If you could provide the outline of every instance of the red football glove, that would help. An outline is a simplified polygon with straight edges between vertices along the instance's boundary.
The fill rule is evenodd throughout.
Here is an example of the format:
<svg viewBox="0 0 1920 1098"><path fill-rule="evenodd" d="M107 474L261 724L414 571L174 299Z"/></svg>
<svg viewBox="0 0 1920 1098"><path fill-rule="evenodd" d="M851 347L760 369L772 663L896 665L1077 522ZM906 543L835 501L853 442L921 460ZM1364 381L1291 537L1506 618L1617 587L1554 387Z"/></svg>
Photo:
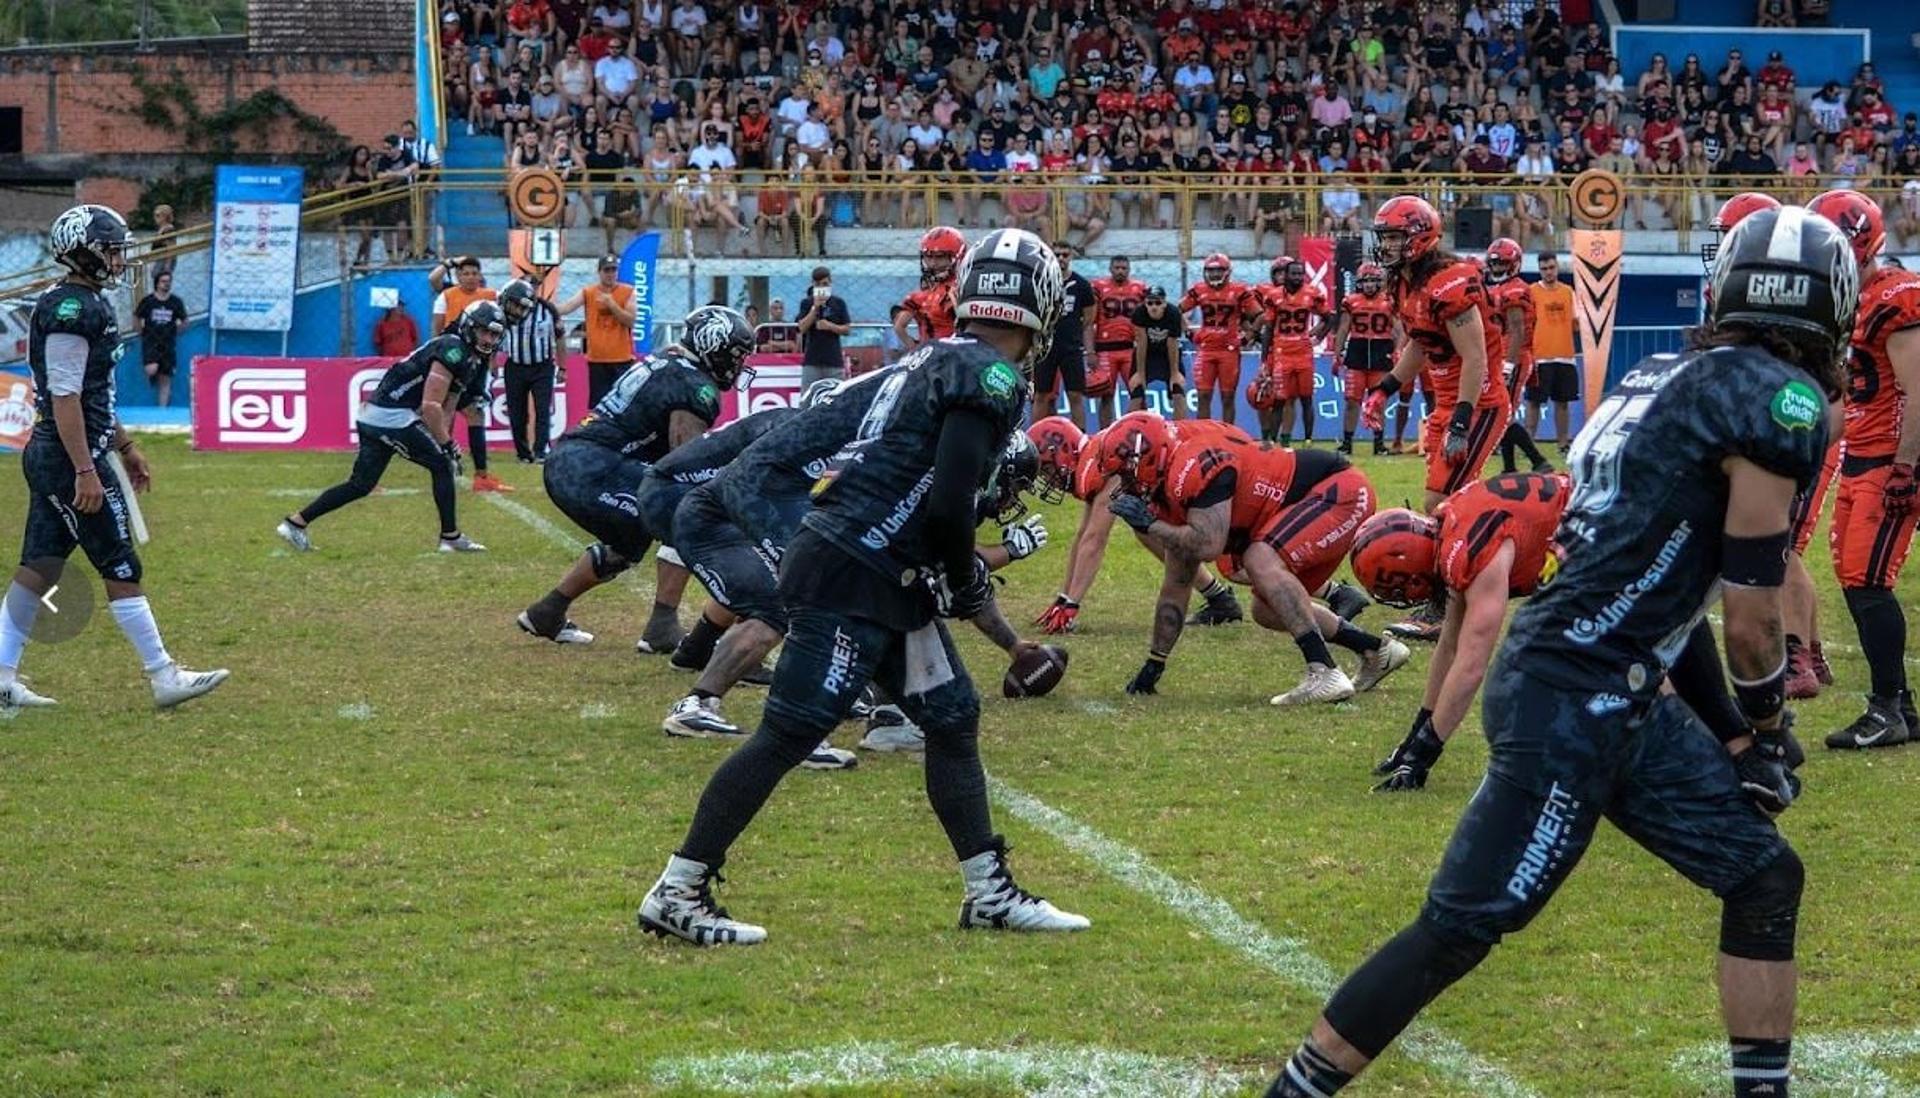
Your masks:
<svg viewBox="0 0 1920 1098"><path fill-rule="evenodd" d="M1079 609L1078 603L1062 595L1037 619L1043 634L1054 635L1073 632Z"/></svg>
<svg viewBox="0 0 1920 1098"><path fill-rule="evenodd" d="M1883 494L1885 512L1891 516L1904 516L1914 508L1917 484L1914 465L1909 464L1892 464Z"/></svg>
<svg viewBox="0 0 1920 1098"><path fill-rule="evenodd" d="M1377 432L1384 429L1386 405L1390 395L1378 388L1367 392L1361 411L1361 416L1364 424L1369 430Z"/></svg>

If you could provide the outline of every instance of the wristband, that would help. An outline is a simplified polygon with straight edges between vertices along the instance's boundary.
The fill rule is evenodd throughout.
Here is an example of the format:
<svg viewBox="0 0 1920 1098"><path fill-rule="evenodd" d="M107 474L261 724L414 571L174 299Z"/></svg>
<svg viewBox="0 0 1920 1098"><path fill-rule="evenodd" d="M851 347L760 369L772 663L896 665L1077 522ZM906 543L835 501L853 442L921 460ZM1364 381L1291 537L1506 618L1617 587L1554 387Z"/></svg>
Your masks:
<svg viewBox="0 0 1920 1098"><path fill-rule="evenodd" d="M1767 723L1779 715L1784 707L1785 687L1789 665L1783 654L1781 662L1774 672L1757 681L1747 682L1733 677L1734 696L1742 714L1754 725Z"/></svg>
<svg viewBox="0 0 1920 1098"><path fill-rule="evenodd" d="M1403 383L1397 376L1389 372L1387 376L1373 386L1373 391L1379 392L1391 397L1400 391Z"/></svg>
<svg viewBox="0 0 1920 1098"><path fill-rule="evenodd" d="M81 469L77 469L75 473L76 477L88 475L97 475L96 467L91 465Z"/></svg>
<svg viewBox="0 0 1920 1098"><path fill-rule="evenodd" d="M1474 406L1471 402L1462 401L1455 403L1450 416L1450 428L1463 429L1469 426L1473 416Z"/></svg>
<svg viewBox="0 0 1920 1098"><path fill-rule="evenodd" d="M1160 651L1150 649L1147 659L1150 662L1163 665L1167 662L1168 654Z"/></svg>
<svg viewBox="0 0 1920 1098"><path fill-rule="evenodd" d="M1783 530L1777 534L1760 537L1738 537L1729 535L1722 539L1721 572L1724 582L1738 586L1766 588L1781 586L1784 582L1791 539L1790 531Z"/></svg>

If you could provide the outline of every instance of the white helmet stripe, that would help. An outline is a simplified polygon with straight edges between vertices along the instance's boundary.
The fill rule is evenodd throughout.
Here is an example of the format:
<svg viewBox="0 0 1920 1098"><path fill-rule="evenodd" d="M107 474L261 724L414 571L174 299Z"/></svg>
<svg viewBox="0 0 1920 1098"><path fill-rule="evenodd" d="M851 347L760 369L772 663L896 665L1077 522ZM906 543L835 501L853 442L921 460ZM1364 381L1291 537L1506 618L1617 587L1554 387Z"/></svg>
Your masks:
<svg viewBox="0 0 1920 1098"><path fill-rule="evenodd" d="M1807 211L1800 206L1787 206L1781 210L1769 241L1767 259L1795 263L1801 260L1803 235Z"/></svg>

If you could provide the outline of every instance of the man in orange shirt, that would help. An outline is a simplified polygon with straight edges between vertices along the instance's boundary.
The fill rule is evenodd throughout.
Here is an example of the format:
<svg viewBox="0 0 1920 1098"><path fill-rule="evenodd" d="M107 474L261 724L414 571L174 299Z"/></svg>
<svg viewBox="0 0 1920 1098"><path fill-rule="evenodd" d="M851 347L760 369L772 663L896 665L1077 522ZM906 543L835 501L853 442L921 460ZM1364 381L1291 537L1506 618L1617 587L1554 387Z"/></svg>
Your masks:
<svg viewBox="0 0 1920 1098"><path fill-rule="evenodd" d="M563 316L582 308L585 318L585 347L588 366L589 406L596 406L633 361L634 287L618 281L618 257L608 253L599 262L596 283L585 286L555 308Z"/></svg>
<svg viewBox="0 0 1920 1098"><path fill-rule="evenodd" d="M463 314L467 306L477 300L497 300L497 292L484 284L480 261L476 256L459 256L437 266L429 272L429 286L436 294L431 315L432 335L438 336ZM471 486L474 492L513 492L515 488L490 474L487 465L487 448L483 410L478 402L489 398L484 392L476 395L460 410L467 423L467 441L474 468ZM445 287L444 280L449 271L455 278L455 285ZM486 371L486 386L491 384L492 366L489 362Z"/></svg>
<svg viewBox="0 0 1920 1098"><path fill-rule="evenodd" d="M1531 354L1536 366L1533 375L1523 388L1525 401L1524 426L1531 438L1541 439L1540 424L1546 402L1553 401L1557 437L1563 453L1575 436L1571 424L1571 404L1579 398L1579 372L1575 362L1572 287L1560 280L1557 255L1545 251L1538 256L1540 278L1530 289L1536 324L1531 334Z"/></svg>
<svg viewBox="0 0 1920 1098"><path fill-rule="evenodd" d="M1279 446L1289 447L1296 403L1299 409L1303 441L1312 444L1316 375L1312 348L1328 331L1328 301L1320 286L1309 282L1303 261L1283 254L1272 261L1269 284L1255 288L1253 292L1264 317L1263 327L1265 350L1258 376L1248 390L1249 402L1260 409L1262 441L1273 441L1277 433Z"/></svg>
<svg viewBox="0 0 1920 1098"><path fill-rule="evenodd" d="M1212 253L1203 262L1203 280L1188 289L1178 305L1183 315L1198 309L1201 319L1195 335L1194 389L1197 397L1196 416L1211 419L1212 394L1216 388L1222 393L1221 421L1232 425L1236 418L1236 394L1240 373L1241 326L1243 319L1257 312L1256 300L1250 287L1231 280L1231 261L1223 253Z"/></svg>

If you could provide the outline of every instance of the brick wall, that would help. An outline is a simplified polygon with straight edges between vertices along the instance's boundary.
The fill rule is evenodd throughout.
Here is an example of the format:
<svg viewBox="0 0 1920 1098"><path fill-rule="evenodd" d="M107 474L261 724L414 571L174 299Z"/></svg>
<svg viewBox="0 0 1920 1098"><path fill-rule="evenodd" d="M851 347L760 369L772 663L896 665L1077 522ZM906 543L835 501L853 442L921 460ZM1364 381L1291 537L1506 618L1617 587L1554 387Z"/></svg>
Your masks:
<svg viewBox="0 0 1920 1098"><path fill-rule="evenodd" d="M165 83L175 71L195 90L202 111L211 112L263 88L274 87L304 110L328 120L352 142L373 144L413 113L414 79L410 57L229 55L205 54L123 56L37 54L0 59L0 104L23 107L23 153L30 158L64 155L115 157L170 154L182 151L179 135L145 125L133 111L141 99L132 81L135 69L144 70L150 82ZM259 152L285 151L291 144L287 134L275 134Z"/></svg>

